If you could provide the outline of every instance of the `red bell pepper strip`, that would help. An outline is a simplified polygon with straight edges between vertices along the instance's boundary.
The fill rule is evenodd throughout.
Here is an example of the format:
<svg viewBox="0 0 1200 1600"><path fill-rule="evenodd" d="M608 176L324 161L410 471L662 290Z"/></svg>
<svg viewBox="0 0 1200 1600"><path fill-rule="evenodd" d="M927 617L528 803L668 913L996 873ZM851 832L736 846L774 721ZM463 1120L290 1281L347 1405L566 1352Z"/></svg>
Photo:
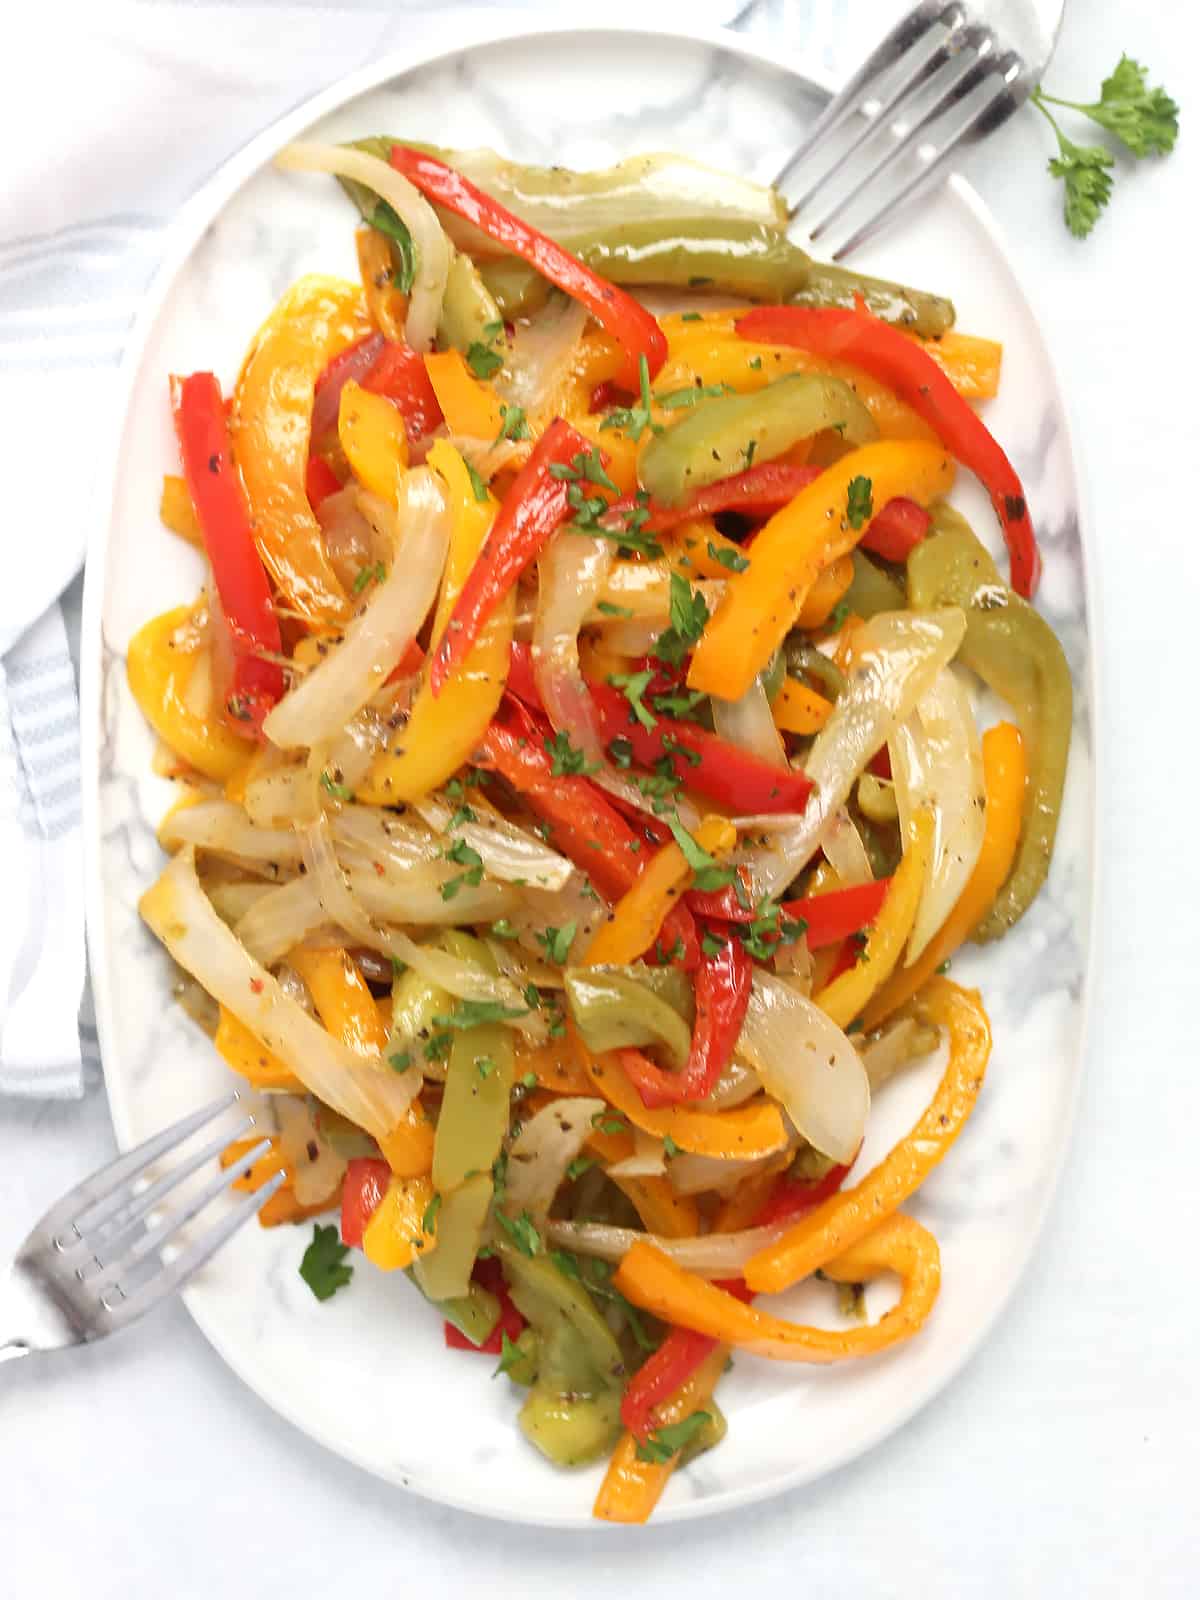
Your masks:
<svg viewBox="0 0 1200 1600"><path fill-rule="evenodd" d="M386 1194L391 1176L391 1170L386 1160L379 1158L362 1157L349 1160L342 1188L341 1233L343 1244L361 1248L366 1225Z"/></svg>
<svg viewBox="0 0 1200 1600"><path fill-rule="evenodd" d="M784 902L783 909L787 917L805 921L807 942L810 950L817 950L848 938L874 921L881 909L892 880L888 877L847 888Z"/></svg>
<svg viewBox="0 0 1200 1600"><path fill-rule="evenodd" d="M743 869L738 869L742 890L740 895L736 886L731 884L719 890L711 891L690 890L684 898L694 915L725 922L740 923L753 921L757 914L750 890L749 878Z"/></svg>
<svg viewBox="0 0 1200 1600"><path fill-rule="evenodd" d="M608 685L593 685L592 693L600 731L606 744L619 737L630 741L633 759L648 769L667 755L676 775L688 789L705 796L732 811L748 814L775 812L802 812L813 785L803 772L776 767L722 739L694 723L660 717L653 728L646 728L636 719L626 697Z"/></svg>
<svg viewBox="0 0 1200 1600"><path fill-rule="evenodd" d="M514 1342L526 1326L525 1319L512 1302L507 1285L497 1263L489 1258L476 1262L472 1275L473 1281L496 1295L500 1305L500 1315L493 1331L482 1344L476 1345L450 1322L444 1322L444 1340L446 1348L496 1355L502 1354L504 1334ZM497 1269L493 1272L486 1271L493 1266Z"/></svg>
<svg viewBox="0 0 1200 1600"><path fill-rule="evenodd" d="M527 642L514 640L510 646L510 663L506 686L509 692L530 709L544 715L544 709L534 675L531 648Z"/></svg>
<svg viewBox="0 0 1200 1600"><path fill-rule="evenodd" d="M835 1165L820 1179L809 1181L791 1179L785 1175L781 1176L776 1187L750 1225L756 1227L790 1221L810 1210L838 1191L850 1169L851 1164Z"/></svg>
<svg viewBox="0 0 1200 1600"><path fill-rule="evenodd" d="M569 513L568 482L551 474L551 465L568 466L574 456L591 451L590 443L565 421L557 417L543 434L509 490L461 590L441 642L432 657L430 683L436 697L448 677L466 656L484 622Z"/></svg>
<svg viewBox="0 0 1200 1600"><path fill-rule="evenodd" d="M886 742L875 755L868 764L867 770L873 775L883 780L889 781L893 778L889 750Z"/></svg>
<svg viewBox="0 0 1200 1600"><path fill-rule="evenodd" d="M544 744L553 735L549 725L510 699L486 732L478 754L478 764L496 771L550 827L548 842L581 868L607 898L615 901L633 885L650 856L641 840L607 798L584 777L552 774L552 762ZM683 946L677 962L686 970L692 970L699 958L699 943L692 914L682 904L676 904L665 920L657 944L665 952Z"/></svg>
<svg viewBox="0 0 1200 1600"><path fill-rule="evenodd" d="M736 331L746 339L803 348L825 358L849 362L887 385L931 426L947 450L979 478L989 493L1009 551L1011 584L1024 598L1033 598L1042 565L1022 483L1006 454L976 413L932 359L916 343L862 308L757 307L736 320Z"/></svg>
<svg viewBox="0 0 1200 1600"><path fill-rule="evenodd" d="M673 1103L702 1101L712 1090L731 1057L745 1017L751 990L753 963L740 939L726 938L715 955L702 954L693 979L696 1009L689 1060L679 1073L665 1070L633 1048L619 1051L621 1062L648 1110Z"/></svg>
<svg viewBox="0 0 1200 1600"><path fill-rule="evenodd" d="M409 441L414 442L431 434L445 420L422 356L405 343L387 342L362 381L362 388L390 399L401 412Z"/></svg>
<svg viewBox="0 0 1200 1600"><path fill-rule="evenodd" d="M821 467L773 462L766 462L689 493L679 506L667 506L655 500L628 494L616 500L600 520L605 526L619 531L631 515L642 509L648 513L640 531L651 533L667 531L688 520L731 511L750 517L767 516L784 506L820 474Z"/></svg>
<svg viewBox="0 0 1200 1600"><path fill-rule="evenodd" d="M255 544L247 501L232 458L224 405L218 380L212 373L198 373L172 381L172 402L185 479L200 528L230 640L231 670L223 709L226 722L240 735L256 737L264 717L283 694L283 675L279 662L263 659L265 654L281 654L281 636L267 575Z"/></svg>
<svg viewBox="0 0 1200 1600"><path fill-rule="evenodd" d="M362 382L378 358L386 343L382 334L374 333L365 336L346 347L330 360L315 384L312 417L310 428L311 436L315 441L336 427L342 388L351 380Z"/></svg>
<svg viewBox="0 0 1200 1600"><path fill-rule="evenodd" d="M645 356L651 379L657 374L667 356L667 340L654 317L627 293L597 275L549 237L527 224L452 168L433 157L406 146L393 145L390 164L433 201L471 222L489 237L532 265L542 276L582 304L623 349L625 359L617 380L630 390L638 390L640 361Z"/></svg>
<svg viewBox="0 0 1200 1600"><path fill-rule="evenodd" d="M686 1328L673 1327L657 1350L652 1353L632 1377L623 1395L620 1412L623 1425L638 1439L644 1439L653 1427L653 1409L678 1391L717 1345L715 1339ZM749 1302L754 1296L741 1279L720 1282L715 1285L744 1302Z"/></svg>
<svg viewBox="0 0 1200 1600"><path fill-rule="evenodd" d="M306 469L306 494L314 513L323 500L340 491L342 484L328 462L322 456L310 456Z"/></svg>
<svg viewBox="0 0 1200 1600"><path fill-rule="evenodd" d="M930 513L918 503L905 497L896 497L886 503L871 521L861 541L862 548L892 562L903 563L911 552L927 535L931 522Z"/></svg>

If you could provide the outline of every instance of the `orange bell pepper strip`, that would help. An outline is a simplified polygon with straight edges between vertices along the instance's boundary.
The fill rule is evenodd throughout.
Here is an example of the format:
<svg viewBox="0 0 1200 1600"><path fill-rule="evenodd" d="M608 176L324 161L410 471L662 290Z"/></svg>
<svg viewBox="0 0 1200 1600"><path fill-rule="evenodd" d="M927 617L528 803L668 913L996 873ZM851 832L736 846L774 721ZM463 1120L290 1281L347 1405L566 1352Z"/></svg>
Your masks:
<svg viewBox="0 0 1200 1600"><path fill-rule="evenodd" d="M775 1190L778 1176L791 1165L792 1152L785 1151L765 1162L762 1168L746 1176L721 1203L713 1218L712 1231L718 1233L736 1232L752 1226Z"/></svg>
<svg viewBox="0 0 1200 1600"><path fill-rule="evenodd" d="M853 580L853 559L845 554L819 572L797 615L796 625L805 629L816 629L825 623L850 587Z"/></svg>
<svg viewBox="0 0 1200 1600"><path fill-rule="evenodd" d="M777 1293L806 1277L866 1237L882 1219L896 1211L946 1155L965 1125L982 1086L991 1047L990 1027L977 992L966 990L944 978L933 978L912 1008L922 1021L947 1027L951 1047L943 1078L928 1107L909 1134L858 1184L829 1197L773 1242L750 1258L743 1275L754 1292Z"/></svg>
<svg viewBox="0 0 1200 1600"><path fill-rule="evenodd" d="M404 420L398 408L384 396L372 392L349 379L341 389L337 424L338 438L352 472L362 487L390 505L395 505L401 476L408 466L408 441Z"/></svg>
<svg viewBox="0 0 1200 1600"><path fill-rule="evenodd" d="M267 1050L234 1014L221 1005L214 1041L216 1049L232 1070L242 1076L257 1090L278 1090L303 1095L307 1092L304 1086L277 1057Z"/></svg>
<svg viewBox="0 0 1200 1600"><path fill-rule="evenodd" d="M815 734L824 726L833 710L832 702L796 679L786 677L771 708L777 729L799 735Z"/></svg>
<svg viewBox="0 0 1200 1600"><path fill-rule="evenodd" d="M583 1071L569 1042L565 1037L549 1039L540 1045L526 1047L518 1034L518 1044L514 1072L518 1084L530 1072L534 1073L539 1087L555 1094L576 1096L591 1094L591 1082Z"/></svg>
<svg viewBox="0 0 1200 1600"><path fill-rule="evenodd" d="M854 965L812 996L815 1003L843 1030L856 1018L899 961L917 913L934 838L934 815L927 806L916 813L901 861L881 907L870 928L864 950Z"/></svg>
<svg viewBox="0 0 1200 1600"><path fill-rule="evenodd" d="M387 1190L363 1230L362 1247L367 1258L382 1271L405 1270L417 1257L429 1252L436 1244L436 1233L425 1230L427 1210L434 1195L432 1180L425 1176L402 1178L393 1174Z"/></svg>
<svg viewBox="0 0 1200 1600"><path fill-rule="evenodd" d="M905 333L941 370L964 399L974 400L993 398L999 391L1003 346L996 341L951 330L935 338L926 339L916 334Z"/></svg>
<svg viewBox="0 0 1200 1600"><path fill-rule="evenodd" d="M327 558L321 529L308 500L306 482L315 383L333 357L370 331L360 287L336 279L311 276L301 279L283 297L256 336L235 388L229 424L233 449L247 493L259 552L271 577L289 605L310 621L342 621L350 615L353 606Z"/></svg>
<svg viewBox="0 0 1200 1600"><path fill-rule="evenodd" d="M935 1237L910 1217L898 1213L888 1217L824 1264L824 1273L838 1282L865 1282L889 1272L901 1278L901 1300L876 1323L838 1331L797 1324L755 1309L713 1284L685 1270L653 1246L638 1240L626 1253L613 1280L614 1287L636 1305L669 1322L769 1359L820 1364L874 1355L912 1337L926 1321L940 1290L940 1254Z"/></svg>
<svg viewBox="0 0 1200 1600"><path fill-rule="evenodd" d="M593 1057L575 1028L568 1024L568 1032L579 1059L595 1090L621 1113L630 1124L661 1139L670 1137L680 1149L691 1153L725 1157L749 1158L774 1154L787 1144L787 1133L778 1105L766 1098L756 1098L727 1111L714 1112L679 1104L655 1109L647 1108L614 1052Z"/></svg>
<svg viewBox="0 0 1200 1600"><path fill-rule="evenodd" d="M606 922L602 924L587 953L586 964L629 964L645 952L653 943L673 907L695 876L678 842L662 846L630 888L614 906ZM701 849L715 857L725 854L736 844L736 829L726 818L711 816L701 822L694 839Z"/></svg>
<svg viewBox="0 0 1200 1600"><path fill-rule="evenodd" d="M394 285L395 273L389 240L379 231L369 226L355 230L355 245L360 277L370 320L389 342L403 343L408 301L408 297Z"/></svg>
<svg viewBox="0 0 1200 1600"><path fill-rule="evenodd" d="M195 510L185 480L181 475L164 475L160 504L160 519L165 526L185 541L203 550L204 542Z"/></svg>
<svg viewBox="0 0 1200 1600"><path fill-rule="evenodd" d="M498 708L507 678L516 604L515 588L502 598L482 626L464 661L452 671L436 698L426 671L404 726L391 744L378 754L357 792L358 800L381 805L399 804L427 793L449 779L473 753ZM434 650L444 634L460 594L491 528L497 508L490 494L478 501L464 459L443 439L432 445L426 461L445 481L454 518L447 561L432 631Z"/></svg>
<svg viewBox="0 0 1200 1600"><path fill-rule="evenodd" d="M288 1175L284 1183L260 1208L257 1214L260 1226L267 1228L301 1221L330 1211L338 1205L340 1186L336 1185L321 1201L302 1205L296 1198L293 1187L294 1175L291 1165L283 1154L278 1136L271 1136L271 1150L253 1163L248 1173L234 1180L233 1189L245 1192L256 1192L282 1168ZM262 1140L251 1137L232 1142L220 1155L220 1165L224 1170L234 1165Z"/></svg>
<svg viewBox="0 0 1200 1600"><path fill-rule="evenodd" d="M194 609L184 606L165 613L144 624L128 643L126 668L129 687L146 720L175 755L208 778L224 784L245 762L247 743L225 726L213 694L207 711L195 711L188 696L188 683L207 649L207 635L196 626Z"/></svg>
<svg viewBox="0 0 1200 1600"><path fill-rule="evenodd" d="M452 433L490 442L496 439L501 432L504 422L499 399L494 390L474 377L460 351L452 350L428 353L424 358L425 366L447 425Z"/></svg>
<svg viewBox="0 0 1200 1600"><path fill-rule="evenodd" d="M744 693L784 639L821 572L854 548L868 525L865 517L856 529L848 517L848 488L855 479L869 480L872 504L881 505L900 494L924 504L947 491L953 481L953 460L943 446L917 441L876 441L854 450L827 468L767 523L754 540L749 568L731 577L724 595L696 647L688 676L688 687L734 700Z"/></svg>
<svg viewBox="0 0 1200 1600"><path fill-rule="evenodd" d="M1015 858L1020 833L1027 774L1023 737L1014 725L1001 722L983 734L982 746L986 801L985 832L980 854L973 872L945 923L913 965L896 969L886 983L876 992L862 1016L865 1031L873 1030L916 993L972 934L986 915L1007 878Z"/></svg>
<svg viewBox="0 0 1200 1600"><path fill-rule="evenodd" d="M307 986L324 1027L350 1049L366 1058L376 1058L387 1045L387 1032L363 976L346 951L294 948L286 958ZM434 1132L417 1096L399 1123L378 1143L397 1180L418 1178L432 1170Z"/></svg>
<svg viewBox="0 0 1200 1600"><path fill-rule="evenodd" d="M600 1520L629 1524L642 1524L648 1521L680 1459L677 1453L663 1463L639 1459L637 1452L638 1441L631 1432L625 1431L615 1448L593 1506L593 1515ZM674 1394L654 1408L653 1424L654 1429L677 1424L702 1409L711 1398L726 1365L729 1349L719 1343Z"/></svg>
<svg viewBox="0 0 1200 1600"><path fill-rule="evenodd" d="M610 1174L611 1179L633 1204L647 1232L669 1238L693 1237L701 1232L699 1209L694 1197L677 1195L668 1178L650 1175L637 1177Z"/></svg>

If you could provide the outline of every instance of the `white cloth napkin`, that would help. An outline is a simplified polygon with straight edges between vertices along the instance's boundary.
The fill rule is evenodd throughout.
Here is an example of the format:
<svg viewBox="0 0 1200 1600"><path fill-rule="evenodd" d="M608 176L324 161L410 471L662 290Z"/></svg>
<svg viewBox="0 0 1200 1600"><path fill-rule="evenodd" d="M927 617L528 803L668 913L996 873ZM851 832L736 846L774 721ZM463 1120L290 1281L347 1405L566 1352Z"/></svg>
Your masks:
<svg viewBox="0 0 1200 1600"><path fill-rule="evenodd" d="M24 8L17 26L24 61L53 63L52 70L9 71L0 101L0 147L10 152L0 224L0 437L6 441L6 521L10 542L0 607L0 871L8 905L0 930L0 1092L60 1096L82 1093L82 1059L96 1051L88 998L83 994L83 1048L76 1033L76 1011L84 981L77 702L59 597L82 563L88 531L87 491L104 453L116 447L111 428L121 354L138 304L158 262L169 219L216 167L261 128L339 76L413 42L448 47L460 40L471 16L541 15L549 28L564 13L552 0L445 7L418 0L344 0L342 6L109 2L96 6ZM653 20L746 27L826 68L836 67L835 40L847 61L899 6L901 0L854 0L855 28L850 32L848 0L658 0ZM630 0L609 0L603 20L645 19L645 7Z"/></svg>

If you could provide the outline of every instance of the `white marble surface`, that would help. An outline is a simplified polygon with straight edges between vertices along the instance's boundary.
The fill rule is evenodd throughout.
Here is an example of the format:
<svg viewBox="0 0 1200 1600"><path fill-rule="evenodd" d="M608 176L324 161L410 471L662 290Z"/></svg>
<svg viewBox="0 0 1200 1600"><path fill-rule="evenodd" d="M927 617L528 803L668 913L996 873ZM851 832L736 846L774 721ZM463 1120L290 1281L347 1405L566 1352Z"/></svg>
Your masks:
<svg viewBox="0 0 1200 1600"><path fill-rule="evenodd" d="M721 1593L746 1573L860 1594L1052 1593L1179 1594L1195 1592L1200 1549L1186 1489L1196 1405L1191 1322L1198 1307L1186 1246L1196 1201L1192 1154L1197 1026L1182 1002L1191 968L1188 918L1199 876L1184 843L1162 856L1198 762L1177 731L1195 722L1184 699L1200 578L1184 487L1185 433L1195 447L1180 335L1157 308L1172 282L1161 264L1198 175L1186 138L1170 165L1127 182L1095 237L1081 249L1062 232L1042 164L1042 129L1027 118L975 164L974 176L1006 227L1051 331L1074 405L1100 540L1102 792L1100 928L1092 1044L1077 1136L1037 1261L990 1342L944 1396L874 1455L815 1486L725 1519L635 1536L510 1531L412 1501L323 1455L270 1414L221 1367L180 1308L103 1352L4 1374L2 1594L283 1595L363 1578L438 1595L456 1594L473 1578L504 1594L602 1593L621 1581L654 1592ZM76 1108L0 1109L0 1250L16 1241L24 1219L111 1146L104 1105L94 1096ZM1187 112L1200 84L1187 54L1200 40L1182 5L1162 5L1133 25L1096 0L1068 21L1058 71L1086 89L1127 46L1165 77ZM1135 272L1158 282L1160 298L1127 307L1117 297Z"/></svg>

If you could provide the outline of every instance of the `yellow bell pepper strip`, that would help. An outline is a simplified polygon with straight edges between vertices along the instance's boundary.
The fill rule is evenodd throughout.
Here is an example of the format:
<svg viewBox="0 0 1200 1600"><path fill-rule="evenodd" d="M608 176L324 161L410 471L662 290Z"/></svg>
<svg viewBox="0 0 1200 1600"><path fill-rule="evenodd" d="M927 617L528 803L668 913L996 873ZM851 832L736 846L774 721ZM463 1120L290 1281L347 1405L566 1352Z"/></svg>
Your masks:
<svg viewBox="0 0 1200 1600"><path fill-rule="evenodd" d="M771 1359L819 1364L874 1355L912 1337L929 1317L940 1288L940 1254L935 1237L912 1218L897 1213L874 1225L871 1231L824 1263L825 1274L839 1282L864 1282L890 1272L901 1278L901 1300L876 1323L843 1330L832 1330L793 1323L758 1310L711 1283L683 1269L654 1247L639 1240L625 1255L613 1280L614 1287L634 1304L671 1323Z"/></svg>
<svg viewBox="0 0 1200 1600"><path fill-rule="evenodd" d="M998 393L1001 369L1003 346L997 341L950 330L936 337L927 338L902 330L941 370L964 399L979 400L992 398Z"/></svg>
<svg viewBox="0 0 1200 1600"><path fill-rule="evenodd" d="M628 1524L644 1524L653 1512L680 1458L678 1452L663 1462L638 1457L638 1439L627 1429L615 1448L593 1507L593 1515L600 1520ZM652 1429L673 1426L704 1409L725 1369L728 1357L728 1347L718 1343L677 1391L654 1409Z"/></svg>
<svg viewBox="0 0 1200 1600"><path fill-rule="evenodd" d="M453 671L435 699L427 673L410 708L409 717L394 739L375 759L356 795L360 801L391 806L419 797L442 785L471 756L499 706L507 677L516 603L515 589L501 600L484 624L464 661ZM489 533L497 508L490 494L481 502L475 494L466 464L457 451L442 439L432 445L426 461L444 479L453 516L448 556L432 632L435 647L445 632L463 586Z"/></svg>
<svg viewBox="0 0 1200 1600"><path fill-rule="evenodd" d="M779 1293L846 1252L901 1206L946 1155L968 1119L981 1089L991 1048L990 1026L977 992L966 990L944 978L931 979L914 1005L913 1013L926 1023L947 1027L949 1035L949 1058L940 1084L926 1110L907 1136L856 1186L832 1195L748 1261L743 1275L754 1292Z"/></svg>
<svg viewBox="0 0 1200 1600"><path fill-rule="evenodd" d="M408 1268L416 1258L432 1250L436 1244L436 1221L432 1221L427 1231L428 1209L434 1195L433 1185L429 1177L398 1178L394 1174L381 1201L363 1229L362 1247L367 1258L382 1271L393 1271Z"/></svg>
<svg viewBox="0 0 1200 1600"><path fill-rule="evenodd" d="M563 1095L586 1095L591 1091L591 1085L567 1039L563 1036L547 1040L543 1045L526 1047L523 1041L518 1040L518 1051L515 1063L515 1075L518 1082L531 1072L535 1075L539 1088Z"/></svg>
<svg viewBox="0 0 1200 1600"><path fill-rule="evenodd" d="M934 815L926 806L914 816L901 861L869 933L864 949L854 965L813 996L814 1002L843 1030L859 1015L896 966L915 920L934 839Z"/></svg>
<svg viewBox="0 0 1200 1600"><path fill-rule="evenodd" d="M368 227L356 230L355 241L360 277L370 320L386 339L395 343L403 343L407 311L408 297L394 285L395 275L390 242L385 234L374 228Z"/></svg>
<svg viewBox="0 0 1200 1600"><path fill-rule="evenodd" d="M214 1041L216 1049L232 1070L242 1076L257 1090L278 1090L302 1095L307 1092L303 1084L225 1007L221 1006Z"/></svg>
<svg viewBox="0 0 1200 1600"><path fill-rule="evenodd" d="M764 1097L720 1113L679 1105L650 1110L622 1067L616 1053L592 1056L571 1023L567 1030L581 1062L595 1089L634 1126L661 1139L670 1137L680 1149L691 1153L724 1157L750 1158L774 1154L785 1147L788 1138L779 1106Z"/></svg>
<svg viewBox="0 0 1200 1600"><path fill-rule="evenodd" d="M701 1232L699 1209L694 1198L676 1194L668 1178L654 1176L628 1177L612 1174L611 1178L633 1204L646 1230L651 1233L669 1238L693 1237Z"/></svg>
<svg viewBox="0 0 1200 1600"><path fill-rule="evenodd" d="M826 623L834 610L849 590L854 576L854 563L851 555L843 555L820 571L797 613L796 625L803 629L816 629ZM881 515L889 509L885 506Z"/></svg>
<svg viewBox="0 0 1200 1600"><path fill-rule="evenodd" d="M403 417L395 405L383 396L370 392L352 380L343 385L339 401L338 437L353 474L364 488L390 505L395 505L401 475L408 467L408 442Z"/></svg>
<svg viewBox="0 0 1200 1600"><path fill-rule="evenodd" d="M203 538L186 482L181 475L164 475L160 504L160 519L165 526L184 540L202 550L204 546Z"/></svg>
<svg viewBox="0 0 1200 1600"><path fill-rule="evenodd" d="M513 1031L497 1022L455 1030L450 1050L445 1087L436 1135L432 1173L437 1189L443 1193L460 1186L473 1171L490 1172L509 1124L510 1096L514 1081ZM445 1026L445 1018L434 1024Z"/></svg>
<svg viewBox="0 0 1200 1600"><path fill-rule="evenodd" d="M340 1185L336 1185L323 1200L309 1204L300 1204L294 1193L294 1170L283 1153L278 1136L271 1136L271 1149L253 1163L248 1173L236 1178L233 1189L245 1192L256 1192L282 1168L288 1175L283 1184L258 1210L259 1225L267 1228L301 1221L330 1211L338 1204ZM220 1155L220 1164L223 1170L235 1165L262 1140L252 1136L232 1142Z"/></svg>
<svg viewBox="0 0 1200 1600"><path fill-rule="evenodd" d="M208 645L205 634L196 627L193 609L185 605L150 620L132 637L127 650L127 674L130 690L151 727L179 758L208 778L224 783L245 762L246 743L225 726L215 705L202 714L193 709L187 697L188 683Z"/></svg>
<svg viewBox="0 0 1200 1600"><path fill-rule="evenodd" d="M462 354L455 349L426 354L424 358L425 367L447 425L452 433L490 442L499 436L504 425L499 399L492 388L476 379L471 373Z"/></svg>
<svg viewBox="0 0 1200 1600"><path fill-rule="evenodd" d="M367 1058L377 1057L387 1045L388 1032L359 969L345 951L296 948L288 954L287 960L305 982L325 1028L348 1047ZM378 1143L396 1178L413 1178L431 1171L435 1136L418 1096L395 1127Z"/></svg>
<svg viewBox="0 0 1200 1600"><path fill-rule="evenodd" d="M854 450L826 469L768 522L754 540L749 568L731 576L725 593L695 649L688 676L689 687L729 699L741 697L783 641L821 571L851 551L865 532L870 510L850 501L850 484L866 480L870 504L881 505L900 494L923 504L947 491L953 481L953 460L943 447L923 442L878 441Z"/></svg>
<svg viewBox="0 0 1200 1600"><path fill-rule="evenodd" d="M829 700L796 679L786 678L771 707L775 723L780 730L800 735L814 734L822 728L832 712L833 706Z"/></svg>
<svg viewBox="0 0 1200 1600"><path fill-rule="evenodd" d="M353 606L327 559L321 530L306 494L306 478L315 383L334 356L370 332L360 288L340 280L309 275L286 293L258 332L235 388L230 423L233 451L248 495L259 552L274 582L290 606L312 621L340 621L348 617Z"/></svg>
<svg viewBox="0 0 1200 1600"><path fill-rule="evenodd" d="M1001 722L983 734L982 746L986 801L985 836L974 871L943 926L914 965L896 969L871 1000L863 1015L863 1030L871 1032L918 991L972 934L990 909L1013 864L1019 840L1027 774L1023 740L1015 725Z"/></svg>
<svg viewBox="0 0 1200 1600"><path fill-rule="evenodd" d="M694 872L678 842L663 845L612 910L594 938L586 957L586 965L610 964L625 965L636 960L653 944L672 908L693 880ZM727 853L736 845L737 831L727 818L713 816L705 818L696 831L694 843L705 853L717 857Z"/></svg>

